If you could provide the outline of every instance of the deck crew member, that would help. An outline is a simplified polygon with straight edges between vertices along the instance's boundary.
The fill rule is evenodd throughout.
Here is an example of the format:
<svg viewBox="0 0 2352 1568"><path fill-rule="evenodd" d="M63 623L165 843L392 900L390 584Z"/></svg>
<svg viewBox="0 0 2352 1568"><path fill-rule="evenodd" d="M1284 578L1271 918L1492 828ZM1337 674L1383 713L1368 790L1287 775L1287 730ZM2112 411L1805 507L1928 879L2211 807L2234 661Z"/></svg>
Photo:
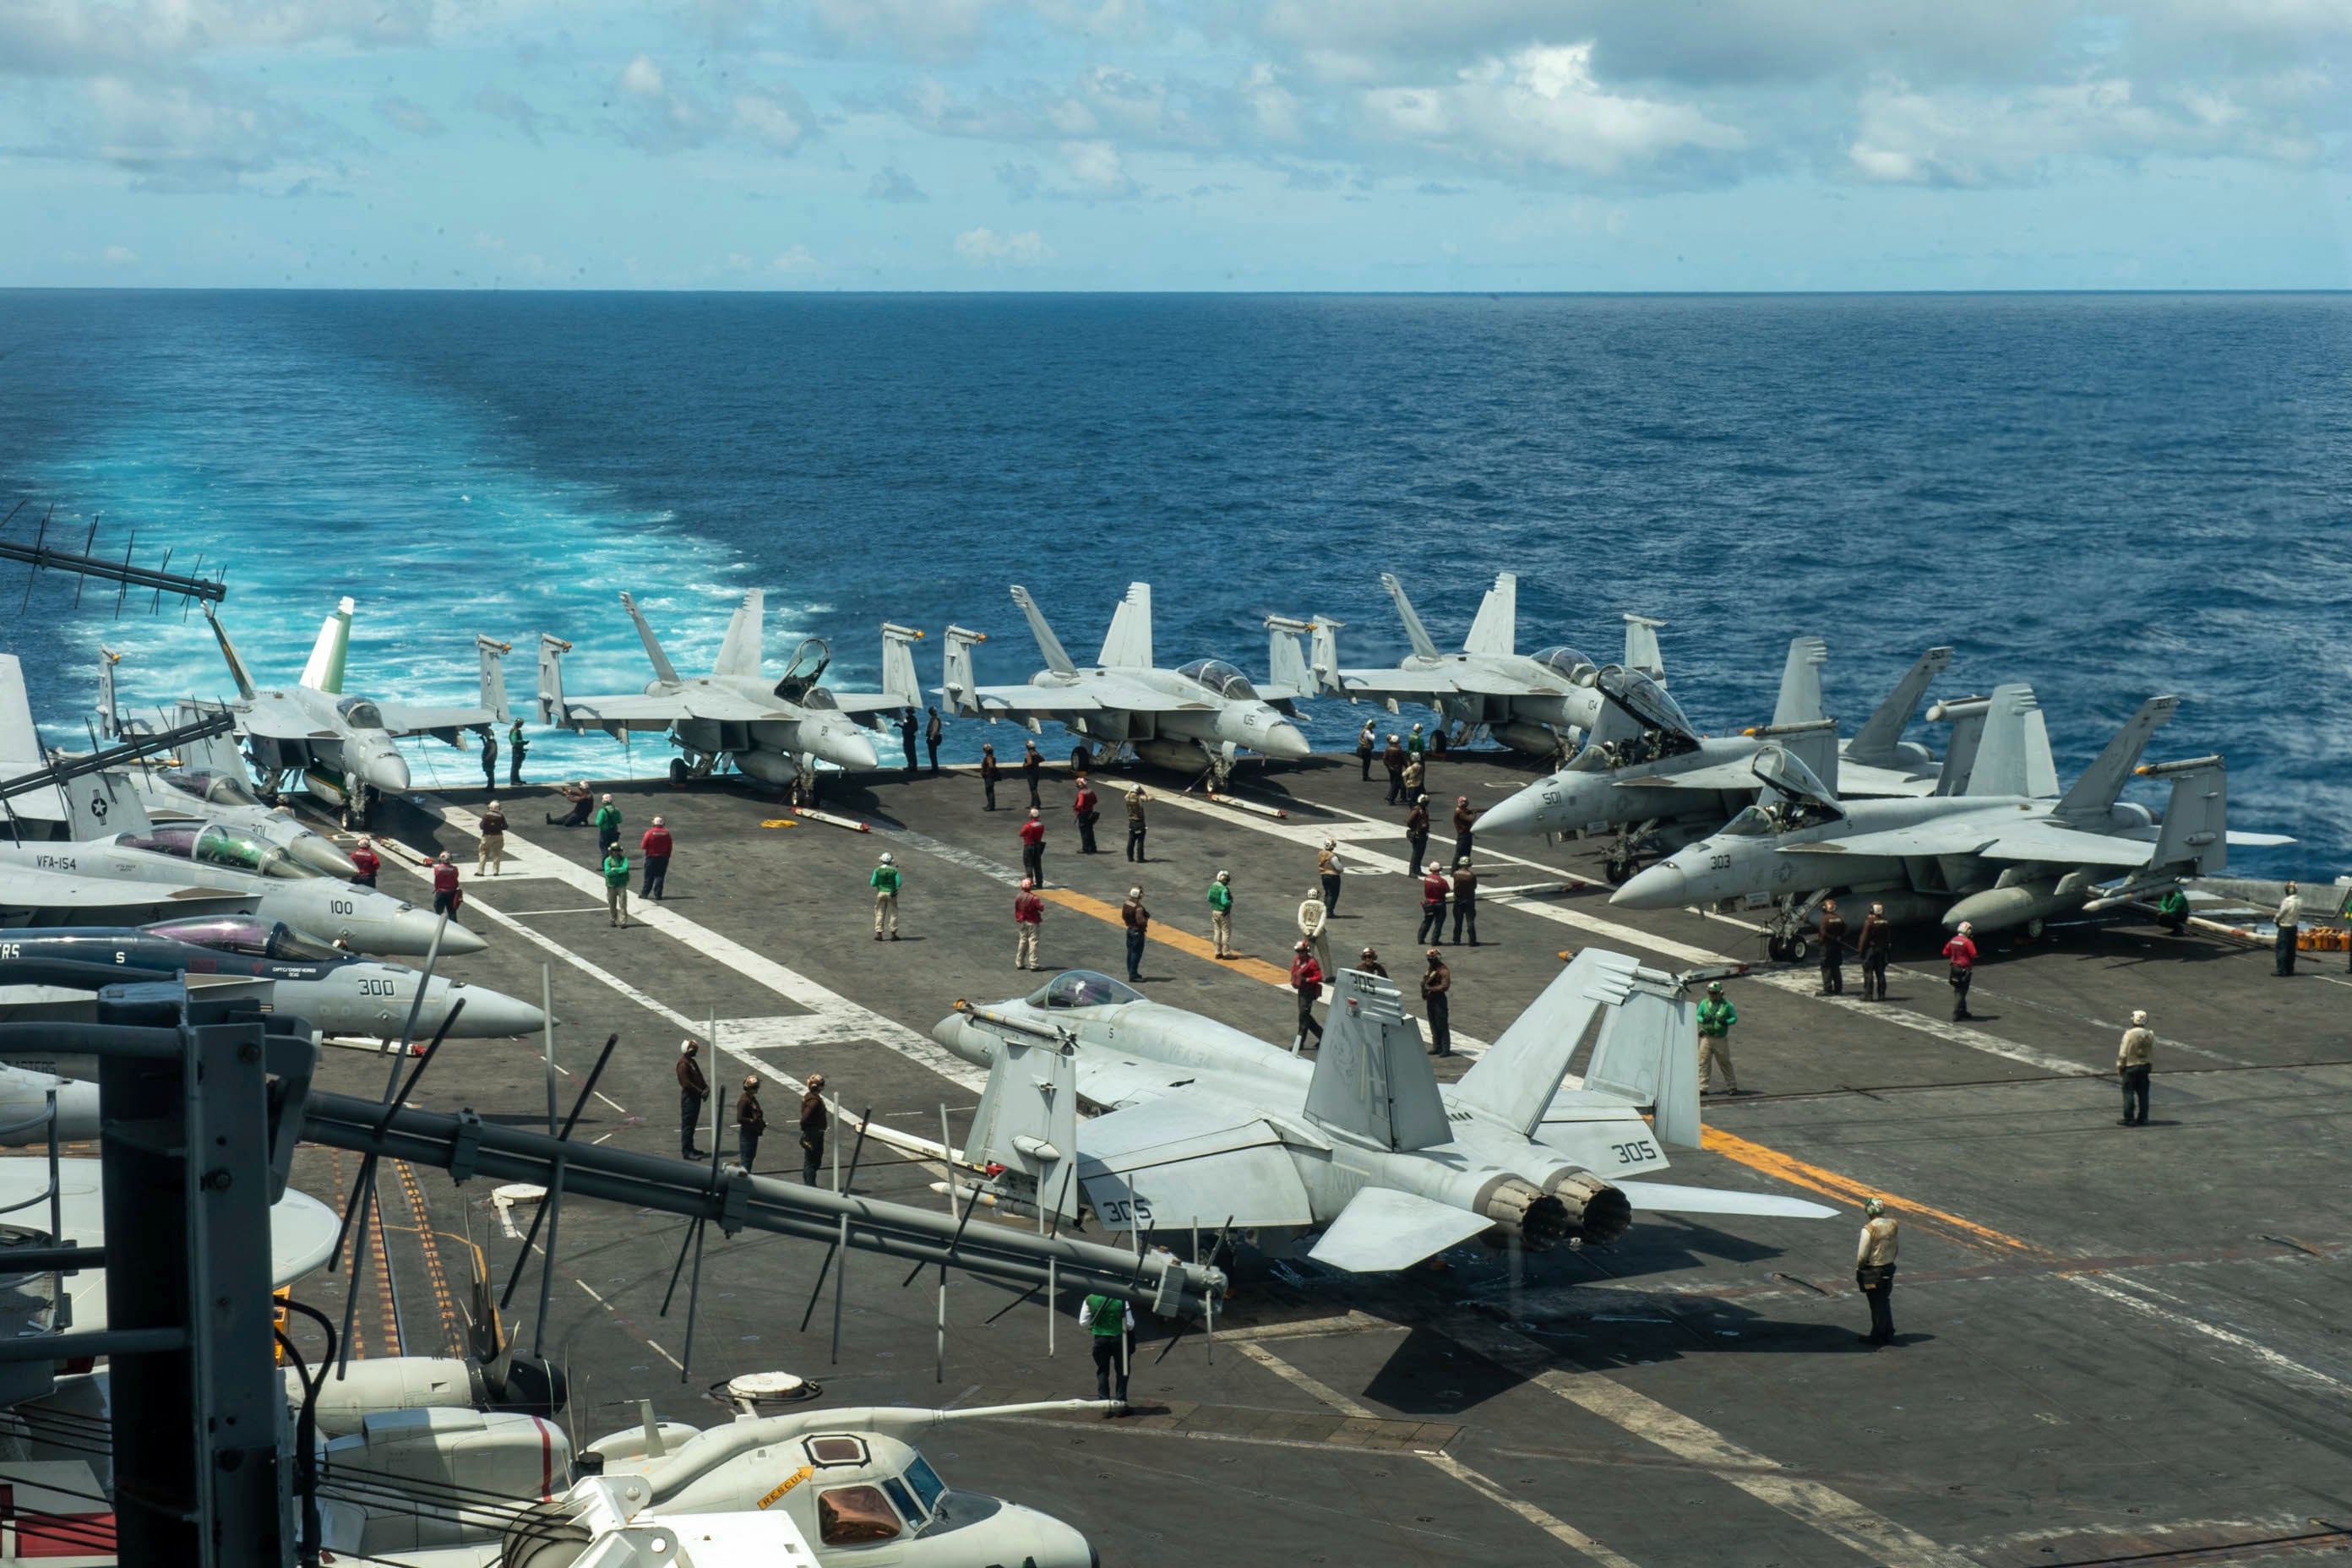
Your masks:
<svg viewBox="0 0 2352 1568"><path fill-rule="evenodd" d="M1024 871L1035 886L1044 887L1042 862L1045 830L1038 807L1032 806L1019 831Z"/></svg>
<svg viewBox="0 0 2352 1568"><path fill-rule="evenodd" d="M606 888L609 924L617 928L627 929L629 864L625 852L616 841L608 847L602 863L602 873Z"/></svg>
<svg viewBox="0 0 2352 1568"><path fill-rule="evenodd" d="M1207 893L1207 900L1210 910L1214 958L1221 960L1233 959L1232 942L1232 901L1230 871L1219 869Z"/></svg>
<svg viewBox="0 0 2352 1568"><path fill-rule="evenodd" d="M1390 978L1389 972L1379 960L1375 950L1369 945L1361 950L1357 966L1360 972L1384 978Z"/></svg>
<svg viewBox="0 0 2352 1568"><path fill-rule="evenodd" d="M1343 869L1336 853L1336 839L1327 837L1318 850L1317 867L1323 895L1323 901L1328 912L1335 917L1341 889Z"/></svg>
<svg viewBox="0 0 2352 1568"><path fill-rule="evenodd" d="M870 875L869 883L875 893L874 939L878 942L883 940L887 921L889 941L898 941L898 906L902 877L891 852L880 853L877 864Z"/></svg>
<svg viewBox="0 0 2352 1568"><path fill-rule="evenodd" d="M1076 789L1072 808L1080 840L1078 854L1092 855L1098 852L1095 837L1095 826L1099 817L1098 798L1086 776L1080 774L1076 781Z"/></svg>
<svg viewBox="0 0 2352 1568"><path fill-rule="evenodd" d="M1358 735L1355 751L1360 762L1362 780L1369 783L1370 766L1377 751L1376 724L1368 720Z"/></svg>
<svg viewBox="0 0 2352 1568"><path fill-rule="evenodd" d="M1430 831L1430 821L1425 795L1414 799L1403 826L1411 850L1411 859L1408 875L1417 877L1421 875Z"/></svg>
<svg viewBox="0 0 2352 1568"><path fill-rule="evenodd" d="M984 810L992 812L996 809L995 791L1001 769L992 743L983 743L979 771L984 792Z"/></svg>
<svg viewBox="0 0 2352 1568"><path fill-rule="evenodd" d="M610 793L603 795L593 820L598 835L599 853L609 852L617 844L623 817Z"/></svg>
<svg viewBox="0 0 2352 1568"><path fill-rule="evenodd" d="M1722 983L1718 981L1709 983L1707 993L1696 1008L1699 1061L1699 1076L1702 1093L1712 1092L1714 1068L1718 1062L1722 1068L1727 1091L1737 1096L1739 1092L1728 1045L1728 1033L1738 1021L1737 1010L1724 993Z"/></svg>
<svg viewBox="0 0 2352 1568"><path fill-rule="evenodd" d="M1126 936L1127 979L1131 983L1139 983L1142 979L1139 970L1150 917L1144 904L1140 887L1131 887L1120 912Z"/></svg>
<svg viewBox="0 0 2352 1568"><path fill-rule="evenodd" d="M1450 884L1444 871L1433 863L1428 868L1421 883L1422 917L1415 942L1433 943L1442 940Z"/></svg>
<svg viewBox="0 0 2352 1568"><path fill-rule="evenodd" d="M1835 900L1824 900L1819 923L1822 995L1842 995L1847 921L1838 910Z"/></svg>
<svg viewBox="0 0 2352 1568"><path fill-rule="evenodd" d="M2125 1031L2119 1043L2116 1068L2124 1097L2124 1114L2117 1124L2126 1126L2146 1125L2147 1120L2152 1055L2157 1037L2147 1025L2147 1013L2136 1009L2131 1016L2131 1026Z"/></svg>
<svg viewBox="0 0 2352 1568"><path fill-rule="evenodd" d="M1409 757L1418 759L1424 756L1427 745L1423 724L1417 722L1412 726L1403 744Z"/></svg>
<svg viewBox="0 0 2352 1568"><path fill-rule="evenodd" d="M2284 884L2284 895L2274 914L2276 935L2274 941L2275 975L2289 976L2294 974L2302 911L2302 901L2295 882L2290 881Z"/></svg>
<svg viewBox="0 0 2352 1568"><path fill-rule="evenodd" d="M1097 1400L1112 1399L1112 1380L1115 1374L1118 1404L1123 1408L1128 1402L1129 1381L1128 1337L1136 1325L1130 1306L1119 1299L1097 1293L1086 1296L1079 1311L1079 1325L1089 1331L1097 1384ZM1105 1412L1107 1418L1118 1412Z"/></svg>
<svg viewBox="0 0 2352 1568"><path fill-rule="evenodd" d="M803 1157L803 1184L814 1185L824 1153L829 1121L829 1115L822 1095L824 1079L822 1074L813 1074L806 1079L799 1113L799 1141Z"/></svg>
<svg viewBox="0 0 2352 1568"><path fill-rule="evenodd" d="M1040 967L1037 962L1039 940L1044 912L1044 902L1034 892L1033 879L1024 877L1020 883L1013 907L1016 928L1016 969L1034 970Z"/></svg>
<svg viewBox="0 0 2352 1568"><path fill-rule="evenodd" d="M521 770L528 747L521 721L516 720L510 726L508 738L509 780L510 788L522 786Z"/></svg>
<svg viewBox="0 0 2352 1568"><path fill-rule="evenodd" d="M1311 889L1297 908L1297 921L1300 934L1312 945L1318 966L1327 976L1336 973L1331 964L1327 931L1328 920L1328 910L1318 887Z"/></svg>
<svg viewBox="0 0 2352 1568"><path fill-rule="evenodd" d="M1313 1007L1321 992L1323 973L1316 961L1308 940L1302 938L1296 943L1290 969L1290 984L1296 994L1297 1006L1297 1032L1292 1049L1294 1055L1303 1049L1310 1033L1319 1045L1323 1034L1321 1023L1315 1017Z"/></svg>
<svg viewBox="0 0 2352 1568"><path fill-rule="evenodd" d="M1433 1056L1444 1057L1452 1055L1450 1040L1450 996L1451 974L1437 948L1433 946L1426 951L1427 966L1420 981L1420 989L1429 1029Z"/></svg>
<svg viewBox="0 0 2352 1568"><path fill-rule="evenodd" d="M498 801L494 799L488 803L479 821L480 836L478 844L477 876L483 875L487 867L488 875L499 875L502 862L508 823Z"/></svg>
<svg viewBox="0 0 2352 1568"><path fill-rule="evenodd" d="M497 782L497 763L499 747L494 731L486 726L480 732L482 737L480 758L486 791L495 789Z"/></svg>
<svg viewBox="0 0 2352 1568"><path fill-rule="evenodd" d="M1039 791L1043 764L1043 760L1033 741L1024 741L1023 756L1020 766L1028 788L1030 807L1036 808L1041 805Z"/></svg>
<svg viewBox="0 0 2352 1568"><path fill-rule="evenodd" d="M1394 804L1407 799L1402 781L1402 774L1409 760L1401 744L1399 736L1391 732L1387 737L1385 748L1381 755L1381 761L1390 781L1386 803Z"/></svg>
<svg viewBox="0 0 2352 1568"><path fill-rule="evenodd" d="M1478 814L1470 807L1467 795L1459 796L1452 815L1452 822L1455 837L1453 858L1458 861L1471 857L1473 853L1474 825Z"/></svg>
<svg viewBox="0 0 2352 1568"><path fill-rule="evenodd" d="M666 892L666 876L674 847L672 837L662 816L656 815L652 818L651 825L642 837L640 849L643 861L643 896L656 902L663 901Z"/></svg>
<svg viewBox="0 0 2352 1568"><path fill-rule="evenodd" d="M382 863L373 847L372 837L361 837L349 856L355 868L351 880L353 885L375 889Z"/></svg>
<svg viewBox="0 0 2352 1568"><path fill-rule="evenodd" d="M1145 807L1150 797L1144 787L1139 783L1133 786L1125 797L1127 822L1127 859L1136 863L1146 863L1145 842L1147 828Z"/></svg>
<svg viewBox="0 0 2352 1568"><path fill-rule="evenodd" d="M2158 902L2158 925L2177 936L2184 934L2190 907L2184 890L2176 883L2168 887Z"/></svg>
<svg viewBox="0 0 2352 1568"><path fill-rule="evenodd" d="M681 1159L707 1158L707 1153L695 1147L695 1138L709 1093L709 1085L698 1059L698 1043L690 1037L682 1041L676 1074L680 1092L680 1128Z"/></svg>
<svg viewBox="0 0 2352 1568"><path fill-rule="evenodd" d="M436 914L455 918L463 900L459 883L459 872L448 851L441 851L432 867L433 907Z"/></svg>
<svg viewBox="0 0 2352 1568"><path fill-rule="evenodd" d="M919 767L917 745L919 726L914 708L908 707L904 710L899 722L905 763L905 771L911 775Z"/></svg>
<svg viewBox="0 0 2352 1568"><path fill-rule="evenodd" d="M1867 1218L1859 1238L1856 1264L1856 1282L1869 1304L1872 1326L1869 1334L1862 1337L1863 1342L1874 1346L1892 1343L1895 1334L1891 1312L1891 1298L1899 1244L1899 1224L1877 1197L1867 1199L1863 1206Z"/></svg>
<svg viewBox="0 0 2352 1568"><path fill-rule="evenodd" d="M739 1145L737 1163L748 1173L753 1169L759 1144L766 1125L763 1107L759 1099L760 1079L756 1073L744 1078L736 1109Z"/></svg>
<svg viewBox="0 0 2352 1568"><path fill-rule="evenodd" d="M940 773L939 754L945 726L936 706L928 707L929 715L924 732L929 760L929 772L935 775Z"/></svg>
<svg viewBox="0 0 2352 1568"><path fill-rule="evenodd" d="M1407 797L1424 799L1425 765L1420 754L1410 754L1403 768L1402 783Z"/></svg>
<svg viewBox="0 0 2352 1568"><path fill-rule="evenodd" d="M583 780L559 785L558 793L569 805L568 814L560 819L551 814L546 815L547 825L572 826L586 825L594 797L587 789Z"/></svg>
<svg viewBox="0 0 2352 1568"><path fill-rule="evenodd" d="M1479 945L1476 930L1477 888L1478 875L1471 860L1466 856L1456 859L1451 880L1454 945L1463 945L1465 921L1468 932L1468 945Z"/></svg>
<svg viewBox="0 0 2352 1568"><path fill-rule="evenodd" d="M1948 981L1954 992L1953 1020L1958 1021L1969 1020L1973 1016L1969 1009L1969 994L1979 953L1973 939L1973 923L1962 921L1954 937L1945 945L1943 952L1949 964Z"/></svg>
<svg viewBox="0 0 2352 1568"><path fill-rule="evenodd" d="M1886 1001L1886 972L1891 954L1894 934L1891 922L1885 918L1884 903L1874 903L1862 926L1858 940L1864 987L1864 1000Z"/></svg>

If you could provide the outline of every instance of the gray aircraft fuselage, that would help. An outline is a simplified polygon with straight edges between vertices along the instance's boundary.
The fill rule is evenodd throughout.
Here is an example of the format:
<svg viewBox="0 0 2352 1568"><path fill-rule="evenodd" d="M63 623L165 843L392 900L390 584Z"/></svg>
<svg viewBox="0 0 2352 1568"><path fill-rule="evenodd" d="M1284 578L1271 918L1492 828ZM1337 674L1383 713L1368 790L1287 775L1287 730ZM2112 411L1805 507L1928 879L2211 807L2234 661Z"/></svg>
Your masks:
<svg viewBox="0 0 2352 1568"><path fill-rule="evenodd" d="M1133 744L1139 755L1157 765L1182 765L1191 760L1154 757L1153 742L1173 742L1202 748L1240 747L1276 760L1301 760L1311 754L1311 746L1295 723L1269 702L1256 697L1234 698L1174 668L1110 668L1098 667L1066 674L1048 669L1036 672L1027 684L1043 691L1066 690L1100 700L1101 708L1076 708L1051 714L1067 728L1094 741ZM1118 689L1129 687L1197 705L1172 710L1148 711L1120 707Z"/></svg>
<svg viewBox="0 0 2352 1568"><path fill-rule="evenodd" d="M337 780L354 776L380 794L395 795L408 791L411 773L394 736L385 729L377 704L364 698L342 696L298 686L260 690L230 705L257 765L266 774L289 771L323 773ZM301 739L289 738L289 731L302 731Z"/></svg>

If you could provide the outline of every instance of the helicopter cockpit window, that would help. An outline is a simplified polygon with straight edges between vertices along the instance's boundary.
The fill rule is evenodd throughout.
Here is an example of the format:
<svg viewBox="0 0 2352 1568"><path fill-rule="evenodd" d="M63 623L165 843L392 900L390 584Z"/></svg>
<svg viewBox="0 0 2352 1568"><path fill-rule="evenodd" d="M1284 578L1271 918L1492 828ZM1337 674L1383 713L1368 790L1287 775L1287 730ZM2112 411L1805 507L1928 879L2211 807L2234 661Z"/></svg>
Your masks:
<svg viewBox="0 0 2352 1568"><path fill-rule="evenodd" d="M917 1453L912 1458L902 1476L905 1484L914 1495L922 1514L929 1515L937 1506L940 1499L947 1489L943 1482L920 1454Z"/></svg>
<svg viewBox="0 0 2352 1568"><path fill-rule="evenodd" d="M337 703L337 710L347 724L355 729L383 730L385 725L377 704L365 699L353 697L344 699Z"/></svg>
<svg viewBox="0 0 2352 1568"><path fill-rule="evenodd" d="M1540 650L1533 656L1537 662L1549 668L1563 678L1578 684L1590 684L1598 674L1598 667L1580 651L1563 646L1557 646Z"/></svg>
<svg viewBox="0 0 2352 1568"><path fill-rule="evenodd" d="M911 1492L900 1479L886 1478L878 1483L900 1514L919 1530L928 1514L916 1502Z"/></svg>
<svg viewBox="0 0 2352 1568"><path fill-rule="evenodd" d="M828 1545L846 1545L892 1540L901 1533L901 1521L881 1489L869 1484L831 1489L817 1495L817 1510L822 1543Z"/></svg>
<svg viewBox="0 0 2352 1568"><path fill-rule="evenodd" d="M1062 973L1027 998L1030 1005L1053 1009L1077 1008L1122 1004L1144 999L1140 992L1103 973L1075 970Z"/></svg>
<svg viewBox="0 0 2352 1568"><path fill-rule="evenodd" d="M1179 674L1228 699L1252 700L1257 698L1255 689L1238 668L1221 660L1204 659L1187 664L1177 670Z"/></svg>
<svg viewBox="0 0 2352 1568"><path fill-rule="evenodd" d="M867 1450L863 1439L847 1436L812 1436L804 1441L804 1448L813 1465L819 1467L864 1465L867 1460Z"/></svg>

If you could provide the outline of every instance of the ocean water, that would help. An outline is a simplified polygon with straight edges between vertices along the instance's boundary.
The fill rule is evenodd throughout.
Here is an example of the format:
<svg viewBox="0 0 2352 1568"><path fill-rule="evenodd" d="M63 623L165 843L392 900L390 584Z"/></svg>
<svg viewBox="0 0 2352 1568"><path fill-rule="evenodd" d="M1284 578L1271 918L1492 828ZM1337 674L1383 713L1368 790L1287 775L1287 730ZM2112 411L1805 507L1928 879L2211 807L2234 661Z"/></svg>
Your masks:
<svg viewBox="0 0 2352 1568"><path fill-rule="evenodd" d="M982 679L1023 680L1038 663L1005 584L1025 584L1082 659L1130 579L1153 583L1161 662L1213 655L1264 671L1267 613L1336 616L1347 663L1386 663L1405 647L1376 574L1396 571L1440 642L1458 639L1496 570L1520 574L1520 647L1566 642L1613 658L1623 609L1656 615L1675 692L1704 729L1766 718L1790 636L1825 636L1831 710L1853 725L1924 646L1957 647L1943 695L2031 681L2068 775L2152 692L2187 700L2151 756L2229 755L2234 824L2300 836L2295 848L2239 853L2240 868L2325 877L2351 868L2352 296L1398 297L644 295L0 291L0 501L77 541L99 517L100 547L227 572L226 623L256 671L289 681L337 595L357 599L350 687L459 701L474 686L472 633L513 641L509 689L529 694L538 631L572 639L572 690L635 690L650 677L615 594L634 591L680 667L707 666L740 591L766 587L772 665L803 634L828 637L843 683L871 684L885 618L930 629L918 668L935 683L941 626L983 629ZM0 570L0 647L27 657L36 710L56 738L79 742L103 642L125 653L121 688L134 705L227 689L203 619L69 584ZM536 737L531 771L656 772L664 745ZM1368 710L1324 701L1311 714L1318 745L1342 746ZM472 756L417 742L419 780L478 778ZM976 755L984 725L951 729L951 752Z"/></svg>

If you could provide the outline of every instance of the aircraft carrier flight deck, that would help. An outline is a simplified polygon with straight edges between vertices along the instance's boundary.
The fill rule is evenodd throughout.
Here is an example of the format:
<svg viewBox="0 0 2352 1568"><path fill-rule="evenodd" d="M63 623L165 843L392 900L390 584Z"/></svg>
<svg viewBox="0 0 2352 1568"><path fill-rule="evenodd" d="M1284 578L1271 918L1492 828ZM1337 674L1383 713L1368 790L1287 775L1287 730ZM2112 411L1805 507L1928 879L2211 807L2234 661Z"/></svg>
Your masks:
<svg viewBox="0 0 2352 1568"><path fill-rule="evenodd" d="M1612 909L1597 844L1482 843L1481 945L1452 947L1454 1026L1469 1049L1499 1035L1577 950L1602 946L1672 973L1731 961L1738 1095L1706 1100L1706 1149L1675 1155L1669 1181L1814 1198L1837 1219L1643 1216L1616 1243L1517 1255L1467 1242L1423 1268L1354 1277L1304 1260L1246 1259L1211 1333L1139 1314L1130 1415L971 1423L944 1432L930 1457L959 1483L1022 1499L1079 1526L1110 1563L1864 1564L1948 1568L2298 1560L2352 1550L2352 1196L2341 1179L2352 1090L2352 980L2341 953L2307 954L2294 978L2273 978L2270 952L2198 927L2177 938L2149 923L2053 925L2040 940L1989 940L1967 1023L1954 1023L1936 935L1907 933L1884 1004L1821 996L1814 965L1769 963L1760 928L1735 918ZM628 847L658 812L677 838L666 900L609 925L593 830L541 825L562 805L551 786L497 792L512 824L502 877L473 878L478 787L385 802L376 830L422 857L446 847L467 868L465 920L490 946L442 970L534 1001L550 968L565 1107L609 1034L620 1040L574 1137L656 1155L678 1152L677 1045L698 1036L733 1152L732 1097L747 1071L766 1080L761 1173L795 1176L798 1081L821 1071L843 1104L919 1138L965 1126L985 1074L932 1044L929 1030L960 998L984 1005L1037 987L1012 961L1024 787L1009 773L989 814L971 770L830 777L824 805L869 833L801 816L749 780L610 783ZM802 1328L824 1248L772 1235L709 1233L688 1373L685 1286L663 1314L685 1221L576 1200L564 1205L545 1342L568 1367L579 1434L634 1424L640 1402L701 1426L725 1418L709 1390L738 1373L781 1369L818 1382L834 1404L974 1405L1093 1394L1092 1367L1068 1298L1051 1333L1043 1299L950 1274L941 1363L937 1273L849 1254L836 1363L831 1280ZM1229 806L1150 769L1147 865L1122 858L1124 769L1102 773L1101 854L1079 856L1066 766L1047 771L1044 966L1124 973L1118 903L1139 882L1153 915L1144 993L1286 1044L1296 1015L1284 968L1326 837L1348 867L1329 943L1342 964L1373 946L1415 1006L1417 893L1382 774L1322 756L1242 771ZM355 1311L359 1354L463 1353L473 1245L504 1287L528 1216L433 1170L391 1165L380 1244ZM449 1042L415 1100L535 1128L548 1113L540 1038ZM1853 1265L1863 1198L1875 1194L1904 1223L1892 1346L1870 1349ZM1531 761L1479 751L1433 763L1428 795L1490 806L1535 776ZM2118 1127L2116 1042L2135 1008L2158 1035L2151 1121ZM856 1178L859 1193L943 1207L939 1166L868 1140ZM875 942L867 874L886 849L904 870L900 941ZM1204 892L1219 868L1233 872L1236 962L1213 957ZM296 1177L322 1200L344 1198L358 1156L306 1148ZM322 1088L380 1095L381 1057L328 1049ZM382 886L425 901L419 865L387 855ZM529 1341L539 1284L534 1265L505 1317ZM339 1315L347 1274L309 1279L302 1297Z"/></svg>

